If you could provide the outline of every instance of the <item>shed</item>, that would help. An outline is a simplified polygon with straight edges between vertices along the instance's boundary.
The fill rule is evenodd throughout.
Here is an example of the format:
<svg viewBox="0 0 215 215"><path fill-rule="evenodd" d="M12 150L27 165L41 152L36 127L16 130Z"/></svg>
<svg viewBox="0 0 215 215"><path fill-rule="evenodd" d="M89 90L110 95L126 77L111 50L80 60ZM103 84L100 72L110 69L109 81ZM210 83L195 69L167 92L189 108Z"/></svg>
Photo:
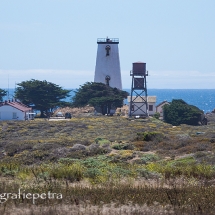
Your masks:
<svg viewBox="0 0 215 215"><path fill-rule="evenodd" d="M156 112L159 113L160 113L160 117L163 117L163 106L167 104L167 105L171 104L169 102L165 100L166 101L164 101L160 103L156 106Z"/></svg>

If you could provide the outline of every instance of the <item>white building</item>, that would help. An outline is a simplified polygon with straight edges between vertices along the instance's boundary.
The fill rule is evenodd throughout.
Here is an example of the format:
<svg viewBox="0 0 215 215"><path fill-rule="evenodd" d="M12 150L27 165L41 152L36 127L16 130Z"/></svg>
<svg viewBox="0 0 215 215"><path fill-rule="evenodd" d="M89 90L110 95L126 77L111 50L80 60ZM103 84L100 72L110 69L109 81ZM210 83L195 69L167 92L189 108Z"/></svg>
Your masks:
<svg viewBox="0 0 215 215"><path fill-rule="evenodd" d="M160 117L163 117L163 106L167 104L168 106L169 104L169 102L165 101L162 102L156 106L156 112L159 113L160 113Z"/></svg>
<svg viewBox="0 0 215 215"><path fill-rule="evenodd" d="M146 106L144 101L143 103L143 98L146 102L146 98L145 96L139 97L141 96L132 96L133 105L132 103L131 111L132 115L143 115L143 112L146 112ZM154 115L156 111L156 105L155 107L156 101L156 96L147 96L148 111L148 115ZM129 110L128 113L130 113L130 106L131 96L128 96L127 98Z"/></svg>
<svg viewBox="0 0 215 215"><path fill-rule="evenodd" d="M14 101L9 101L11 100L0 103L0 121L5 120L29 120L34 118L34 113L32 113L32 108L29 107L25 105L20 102Z"/></svg>
<svg viewBox="0 0 215 215"><path fill-rule="evenodd" d="M121 90L122 90L121 72L120 67L119 52L118 48L119 40L115 38L102 38L97 40L98 47L97 50L97 54L95 71L94 82L103 83L109 85L109 86L114 88L115 87Z"/></svg>

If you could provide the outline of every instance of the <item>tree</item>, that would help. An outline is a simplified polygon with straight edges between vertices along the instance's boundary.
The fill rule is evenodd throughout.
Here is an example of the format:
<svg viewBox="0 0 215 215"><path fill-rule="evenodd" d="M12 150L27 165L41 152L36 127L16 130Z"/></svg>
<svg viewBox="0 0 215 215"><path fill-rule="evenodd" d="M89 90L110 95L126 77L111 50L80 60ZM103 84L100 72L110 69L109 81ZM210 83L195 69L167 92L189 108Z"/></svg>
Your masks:
<svg viewBox="0 0 215 215"><path fill-rule="evenodd" d="M113 88L109 86L102 83L90 82L86 82L85 84L81 86L78 90L75 91L75 95L72 99L72 106L77 107L83 107L89 104L90 105L96 108L100 108L100 109L103 114L108 113L109 115L111 107L112 108L121 107L123 106L123 101L128 95L127 91L122 91L116 88Z"/></svg>
<svg viewBox="0 0 215 215"><path fill-rule="evenodd" d="M173 99L171 103L168 105L164 105L163 110L164 117L164 121L173 125L187 124L190 125L198 125L203 119L204 121L204 115L202 110L195 106L187 104L186 102L181 99L175 100L177 99Z"/></svg>
<svg viewBox="0 0 215 215"><path fill-rule="evenodd" d="M19 99L22 103L27 104L25 105L33 106L33 108L40 111L41 113L41 117L44 117L44 114L48 115L48 112L53 111L53 109L59 106L63 106L70 105L70 103L61 100L69 96L70 90L65 90L63 89L59 86L50 82L45 81L47 80L41 81L33 79L32 79L28 81L24 81L16 85L20 86L15 90L15 98Z"/></svg>
<svg viewBox="0 0 215 215"><path fill-rule="evenodd" d="M3 97L6 96L7 93L8 92L2 89L0 89L0 102L4 101L3 100Z"/></svg>

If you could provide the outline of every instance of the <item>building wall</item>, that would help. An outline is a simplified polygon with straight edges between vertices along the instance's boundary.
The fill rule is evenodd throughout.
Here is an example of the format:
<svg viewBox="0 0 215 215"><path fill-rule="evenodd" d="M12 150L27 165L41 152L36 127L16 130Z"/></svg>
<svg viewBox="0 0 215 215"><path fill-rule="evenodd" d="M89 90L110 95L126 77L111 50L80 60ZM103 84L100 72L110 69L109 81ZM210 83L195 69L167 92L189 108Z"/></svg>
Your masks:
<svg viewBox="0 0 215 215"><path fill-rule="evenodd" d="M156 107L156 112L160 113L160 117L163 117L163 106L170 103L166 102L161 105Z"/></svg>
<svg viewBox="0 0 215 215"><path fill-rule="evenodd" d="M98 44L97 54L96 63L95 74L94 78L94 82L97 82L106 83L105 79L107 75L110 76L109 86L118 88L118 89L122 90L121 72L120 67L119 52L118 48L118 44L111 44L105 43L107 44ZM106 56L106 49L105 49L107 45L110 46L109 56Z"/></svg>
<svg viewBox="0 0 215 215"><path fill-rule="evenodd" d="M134 115L141 115L145 114L142 112L144 111L146 111L146 106L145 104L142 106L143 103L135 103L134 107L134 111L131 112L134 112ZM148 113L150 116L155 114L156 110L156 108L155 103L149 102L148 101L148 108L149 106L150 105L152 105L153 108L150 112L149 107L148 109ZM130 113L130 101L128 104L129 108L129 112L127 113ZM142 111L139 109L138 108L138 107L142 107L141 108L143 111Z"/></svg>
<svg viewBox="0 0 215 215"><path fill-rule="evenodd" d="M0 120L25 120L25 113L15 108L8 105L4 105L0 107Z"/></svg>

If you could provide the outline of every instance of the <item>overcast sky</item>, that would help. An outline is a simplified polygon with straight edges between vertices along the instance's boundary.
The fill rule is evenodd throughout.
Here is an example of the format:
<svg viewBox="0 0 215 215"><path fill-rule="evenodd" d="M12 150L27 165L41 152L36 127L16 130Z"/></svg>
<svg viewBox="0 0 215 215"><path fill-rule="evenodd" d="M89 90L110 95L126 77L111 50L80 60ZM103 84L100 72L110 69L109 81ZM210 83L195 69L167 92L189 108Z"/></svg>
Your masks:
<svg viewBox="0 0 215 215"><path fill-rule="evenodd" d="M119 38L119 49L122 79L123 88L128 89L131 85L130 71L132 67L132 63L138 61L146 62L149 76L147 80L148 88L169 89L198 89L202 88L209 89L215 89L215 0L132 0L14 0L0 0L0 88L7 88L9 79L9 87L14 89L15 83L31 79L46 80L67 88L76 88L88 81L94 81L94 76L97 47L97 38Z"/></svg>

